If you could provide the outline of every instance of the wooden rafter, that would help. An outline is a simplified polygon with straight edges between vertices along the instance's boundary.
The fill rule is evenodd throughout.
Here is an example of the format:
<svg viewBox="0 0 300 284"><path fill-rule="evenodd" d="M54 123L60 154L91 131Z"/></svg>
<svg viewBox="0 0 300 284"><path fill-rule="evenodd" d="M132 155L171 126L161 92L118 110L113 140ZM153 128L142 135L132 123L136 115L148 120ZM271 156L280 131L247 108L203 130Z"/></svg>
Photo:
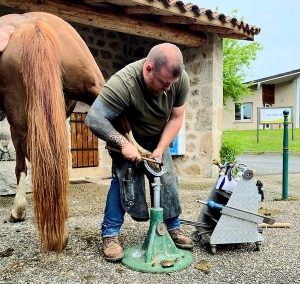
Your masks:
<svg viewBox="0 0 300 284"><path fill-rule="evenodd" d="M25 11L43 11L55 14L68 21L76 22L101 28L160 40L193 47L200 47L206 43L206 33L215 33L222 37L236 39L253 40L255 35L260 34L260 28L248 24L220 13L214 12L210 9L200 8L196 4L175 0L73 0L0 0L0 5L7 7L16 8Z"/></svg>
<svg viewBox="0 0 300 284"><path fill-rule="evenodd" d="M163 25L163 23L156 23L141 19L137 19L130 17L125 14L118 14L105 9L69 2L57 0L51 1L46 1L42 4L36 4L31 0L25 0L21 1L13 0L0 0L0 5L21 10L25 12L32 11L40 11L52 13L68 21L84 24L105 29L141 36L193 47L199 47L204 45L207 39L205 34L201 32L193 32L180 27L174 26ZM115 0L110 2L116 2Z"/></svg>

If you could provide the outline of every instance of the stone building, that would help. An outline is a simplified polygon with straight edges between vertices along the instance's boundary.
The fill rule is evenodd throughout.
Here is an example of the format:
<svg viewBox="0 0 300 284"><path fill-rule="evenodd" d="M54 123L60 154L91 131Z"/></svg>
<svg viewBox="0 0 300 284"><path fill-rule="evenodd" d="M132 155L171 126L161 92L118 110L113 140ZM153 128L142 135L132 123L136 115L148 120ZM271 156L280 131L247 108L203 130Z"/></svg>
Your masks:
<svg viewBox="0 0 300 284"><path fill-rule="evenodd" d="M214 177L217 171L216 167L211 164L212 159L219 156L222 132L222 67L223 63L222 54L222 38L230 38L240 40L254 40L254 36L260 33L260 29L238 20L213 11L209 9L200 8L196 5L189 3L185 4L181 1L130 0L126 1L114 0L107 1L101 0L66 1L56 0L36 0L10 1L0 0L0 15L33 11L42 11L54 14L69 22L78 32L85 41L96 60L106 80L113 74L127 64L138 59L145 57L152 46L162 42L172 42L180 48L184 57L185 68L189 76L191 85L185 118L185 137L186 149L185 154L173 156L175 166L178 174L183 177ZM71 178L78 178L94 176L104 176L110 174L110 160L103 142L99 140L98 153L98 162L96 167L81 167L75 168L70 164ZM85 112L87 107L79 103L75 112ZM5 127L2 122L0 130ZM70 161L72 155L70 150Z"/></svg>

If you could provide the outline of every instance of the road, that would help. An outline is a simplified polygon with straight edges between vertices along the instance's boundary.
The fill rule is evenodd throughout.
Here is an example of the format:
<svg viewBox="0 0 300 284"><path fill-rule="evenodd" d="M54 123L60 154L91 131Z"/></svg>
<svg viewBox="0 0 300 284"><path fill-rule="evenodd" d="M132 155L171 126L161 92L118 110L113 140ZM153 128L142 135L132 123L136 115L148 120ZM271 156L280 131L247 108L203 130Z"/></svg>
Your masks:
<svg viewBox="0 0 300 284"><path fill-rule="evenodd" d="M255 169L258 176L259 175L263 175L282 174L283 170L283 158L281 154L276 155L272 154L273 155L264 154L262 155L242 155L237 157L237 162L246 164L250 169ZM294 156L288 155L288 174L300 174L300 156Z"/></svg>

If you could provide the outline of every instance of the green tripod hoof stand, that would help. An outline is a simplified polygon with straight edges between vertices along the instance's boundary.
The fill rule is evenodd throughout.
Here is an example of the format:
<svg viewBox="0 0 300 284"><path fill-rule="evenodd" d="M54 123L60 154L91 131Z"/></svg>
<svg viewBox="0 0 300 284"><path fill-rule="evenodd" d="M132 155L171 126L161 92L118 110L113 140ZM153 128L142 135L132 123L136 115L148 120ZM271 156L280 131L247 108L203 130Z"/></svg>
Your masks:
<svg viewBox="0 0 300 284"><path fill-rule="evenodd" d="M159 273L166 273L181 270L189 266L193 260L193 256L190 251L179 249L176 247L167 230L167 226L163 219L163 210L160 206L160 177L163 173L163 170L162 173L155 173L154 181L151 185L153 189L154 197L153 207L150 210L150 226L144 243L126 249L124 258L122 259L122 263L126 266L135 270L146 272Z"/></svg>

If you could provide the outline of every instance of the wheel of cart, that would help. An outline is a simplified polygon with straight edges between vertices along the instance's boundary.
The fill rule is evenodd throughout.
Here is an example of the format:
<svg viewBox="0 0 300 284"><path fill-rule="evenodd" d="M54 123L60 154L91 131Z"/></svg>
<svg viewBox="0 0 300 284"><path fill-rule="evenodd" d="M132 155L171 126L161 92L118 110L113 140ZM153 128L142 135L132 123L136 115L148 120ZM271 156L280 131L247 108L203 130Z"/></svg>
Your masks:
<svg viewBox="0 0 300 284"><path fill-rule="evenodd" d="M215 255L216 253L216 245L211 244L210 246L210 250L211 254Z"/></svg>
<svg viewBox="0 0 300 284"><path fill-rule="evenodd" d="M263 242L259 241L257 242L256 243L256 250L259 251L261 250L262 243Z"/></svg>
<svg viewBox="0 0 300 284"><path fill-rule="evenodd" d="M200 242L201 240L201 235L197 232L199 231L194 231L193 233L192 231L191 237L194 242Z"/></svg>

